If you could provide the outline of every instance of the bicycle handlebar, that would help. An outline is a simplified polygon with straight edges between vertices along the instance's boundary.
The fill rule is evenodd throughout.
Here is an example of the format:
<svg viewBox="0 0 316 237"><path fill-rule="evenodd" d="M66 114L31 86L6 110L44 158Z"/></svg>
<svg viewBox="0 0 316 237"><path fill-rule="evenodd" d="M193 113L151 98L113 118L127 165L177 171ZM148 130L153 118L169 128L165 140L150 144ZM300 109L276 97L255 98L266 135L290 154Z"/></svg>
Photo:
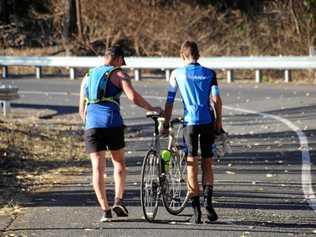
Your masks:
<svg viewBox="0 0 316 237"><path fill-rule="evenodd" d="M179 118L172 119L170 122L171 126L172 126L177 123L183 123L184 121L183 117L177 117Z"/></svg>

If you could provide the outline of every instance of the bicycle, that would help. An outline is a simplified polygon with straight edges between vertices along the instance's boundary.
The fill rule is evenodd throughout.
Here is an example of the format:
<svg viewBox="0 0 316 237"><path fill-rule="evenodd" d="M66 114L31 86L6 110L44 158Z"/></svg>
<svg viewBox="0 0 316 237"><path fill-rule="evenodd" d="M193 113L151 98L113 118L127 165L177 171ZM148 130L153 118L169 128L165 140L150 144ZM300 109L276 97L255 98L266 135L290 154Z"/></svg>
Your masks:
<svg viewBox="0 0 316 237"><path fill-rule="evenodd" d="M155 218L158 211L159 201L162 195L163 205L170 214L177 215L183 211L189 198L186 183L186 160L187 154L184 145L180 145L177 141L177 136L182 129L183 120L179 119L175 119L170 122L170 127L168 141L168 151L170 155L170 159L168 163L164 162L161 156L160 144L159 125L160 121L159 120L160 116L156 113L147 113L147 118L152 118L154 122L154 126L153 141L151 146L144 158L142 167L141 178L141 203L145 219L150 222L154 221ZM174 128L176 124L180 124L177 133L174 132Z"/></svg>

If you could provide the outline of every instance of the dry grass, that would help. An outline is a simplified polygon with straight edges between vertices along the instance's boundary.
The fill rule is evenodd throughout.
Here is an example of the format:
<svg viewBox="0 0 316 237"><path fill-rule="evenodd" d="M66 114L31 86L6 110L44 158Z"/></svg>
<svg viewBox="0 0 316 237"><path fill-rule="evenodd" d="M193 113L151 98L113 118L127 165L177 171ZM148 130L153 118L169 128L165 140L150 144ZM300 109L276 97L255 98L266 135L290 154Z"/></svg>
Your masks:
<svg viewBox="0 0 316 237"><path fill-rule="evenodd" d="M25 197L24 194L39 188L44 184L48 187L65 178L63 175L72 174L80 174L89 168L89 161L84 149L83 144L81 124L73 121L55 121L45 122L33 117L22 119L0 119L0 168L0 214L10 213L14 214L20 210L20 204L24 202Z"/></svg>
<svg viewBox="0 0 316 237"><path fill-rule="evenodd" d="M187 1L173 0L169 1L103 0L81 0L83 33L83 40L75 35L69 46L72 53L76 55L89 55L102 54L104 49L110 45L117 42L122 43L131 55L172 56L178 55L179 46L185 39L192 38L198 42L203 56L230 55L306 55L310 45L316 45L316 29L315 4L307 6L303 1L284 0L278 1L256 1L257 8L253 7L246 11L239 8L229 7L222 11L211 1ZM25 53L18 52L9 48L23 49L29 55L42 55L63 54L65 45L62 39L62 26L64 11L64 2L60 0L49 2L50 14L34 12L28 17L43 21L49 29L44 31L51 40L43 39L43 44L35 49L25 48L30 44L30 40L41 41L37 39L32 39L32 34L26 29L18 29L22 31L15 33L24 40L21 46L18 41L16 47L6 46L6 41L2 40L3 44L2 51L7 55L20 55ZM15 32L15 26L11 26L7 29ZM34 37L40 37L34 33Z"/></svg>
<svg viewBox="0 0 316 237"><path fill-rule="evenodd" d="M40 41L38 34L31 34L29 29L21 29L14 25L0 27L0 55L64 55L66 47L74 55L101 55L106 47L117 42L124 46L129 55L138 56L178 56L180 44L186 39L193 39L198 42L202 56L208 56L289 55L307 55L310 46L316 45L316 4L306 5L307 0L301 1L288 0L274 1L254 1L259 7L251 8L246 11L236 7L227 7L223 10L217 7L218 3L227 1L203 1L157 0L147 1L125 0L81 0L83 35L83 40L75 34L71 44L66 45L62 38L62 25L64 13L64 0L49 1L50 14L33 11L26 21L29 25L33 18L41 21L43 25L47 25L48 29L42 31L51 39ZM5 35L10 35L6 31L12 32L22 39L23 43L17 42L14 47L6 44ZM13 74L17 74L21 72L34 73L34 69L10 68ZM314 80L314 76L308 72L301 75L300 80ZM279 76L275 73L268 73L266 81L274 81ZM55 68L46 70L50 73L68 73ZM32 41L37 42L43 42L39 45L30 46ZM246 73L245 78L250 77L252 73Z"/></svg>

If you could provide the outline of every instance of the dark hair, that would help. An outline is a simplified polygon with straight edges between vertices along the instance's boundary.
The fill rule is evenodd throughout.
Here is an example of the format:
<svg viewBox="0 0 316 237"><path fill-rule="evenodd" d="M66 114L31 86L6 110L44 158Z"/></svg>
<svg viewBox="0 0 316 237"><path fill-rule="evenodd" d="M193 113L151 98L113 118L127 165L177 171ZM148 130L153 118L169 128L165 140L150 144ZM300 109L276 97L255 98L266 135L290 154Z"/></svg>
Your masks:
<svg viewBox="0 0 316 237"><path fill-rule="evenodd" d="M187 40L186 41L185 40L181 46L180 53L181 55L182 53L185 57L190 58L190 57L195 60L198 60L200 56L198 47L196 43L197 42Z"/></svg>
<svg viewBox="0 0 316 237"><path fill-rule="evenodd" d="M127 65L126 64L124 57L124 52L122 48L121 49L120 45L114 45L109 48L105 50L105 55L109 55L113 57L114 58L121 57L123 61L123 65Z"/></svg>

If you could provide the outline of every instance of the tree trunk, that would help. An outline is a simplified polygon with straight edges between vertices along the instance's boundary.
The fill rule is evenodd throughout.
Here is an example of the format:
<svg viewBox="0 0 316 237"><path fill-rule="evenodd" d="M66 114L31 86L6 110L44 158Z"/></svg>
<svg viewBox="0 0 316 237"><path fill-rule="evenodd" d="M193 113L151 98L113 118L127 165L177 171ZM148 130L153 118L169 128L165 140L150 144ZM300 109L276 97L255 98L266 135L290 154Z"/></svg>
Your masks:
<svg viewBox="0 0 316 237"><path fill-rule="evenodd" d="M71 40L73 39L73 35L76 31L77 27L76 26L77 22L76 21L76 0L64 0L65 4L65 11L63 25L63 43L66 53L67 56L71 55Z"/></svg>
<svg viewBox="0 0 316 237"><path fill-rule="evenodd" d="M295 26L297 33L297 34L301 36L301 31L299 22L298 17L296 13L294 3L293 5L293 0L290 0L289 6L290 5L291 14L293 15Z"/></svg>
<svg viewBox="0 0 316 237"><path fill-rule="evenodd" d="M78 33L80 40L84 41L83 30L82 24L81 9L81 2L80 0L76 0L76 11L77 21Z"/></svg>
<svg viewBox="0 0 316 237"><path fill-rule="evenodd" d="M66 42L68 42L71 38L72 40L73 33L75 33L77 28L76 25L77 24L76 19L76 0L65 0L65 12L63 24L63 37Z"/></svg>
<svg viewBox="0 0 316 237"><path fill-rule="evenodd" d="M0 3L0 21L4 22L5 23L9 23L8 19L9 17L7 4L6 0L1 0Z"/></svg>
<svg viewBox="0 0 316 237"><path fill-rule="evenodd" d="M8 24L12 21L16 21L17 10L16 7L16 0L0 0L0 21L6 24ZM10 19L11 17L11 21Z"/></svg>

